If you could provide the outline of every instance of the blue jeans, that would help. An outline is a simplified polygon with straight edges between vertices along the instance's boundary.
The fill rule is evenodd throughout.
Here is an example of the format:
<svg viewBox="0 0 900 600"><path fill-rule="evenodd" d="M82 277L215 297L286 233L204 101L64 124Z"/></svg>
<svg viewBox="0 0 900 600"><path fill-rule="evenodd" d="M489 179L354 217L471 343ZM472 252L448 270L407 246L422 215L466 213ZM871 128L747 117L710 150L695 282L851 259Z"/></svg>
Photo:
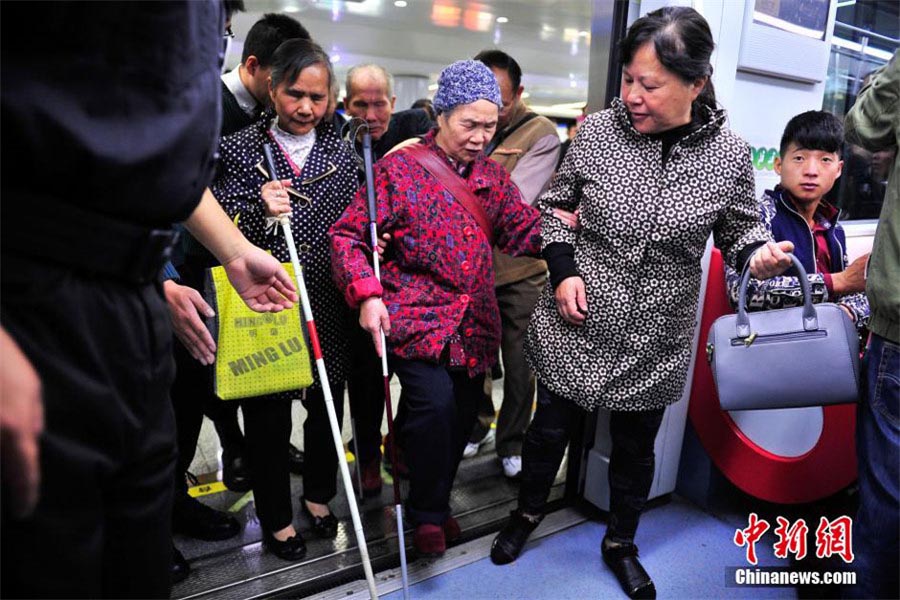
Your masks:
<svg viewBox="0 0 900 600"><path fill-rule="evenodd" d="M855 550L854 566L857 573L857 584L850 592L854 598L900 598L898 581L900 514L900 484L900 390L900 346L873 333L863 361L865 391L858 410L856 440L859 468L859 507L853 534Z"/></svg>

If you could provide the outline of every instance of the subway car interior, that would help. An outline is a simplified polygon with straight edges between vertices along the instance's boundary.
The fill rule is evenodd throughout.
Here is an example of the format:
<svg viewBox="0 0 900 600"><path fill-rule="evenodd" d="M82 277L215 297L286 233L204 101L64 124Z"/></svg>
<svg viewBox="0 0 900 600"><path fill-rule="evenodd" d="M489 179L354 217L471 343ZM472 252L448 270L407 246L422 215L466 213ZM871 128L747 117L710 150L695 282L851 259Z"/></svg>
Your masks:
<svg viewBox="0 0 900 600"><path fill-rule="evenodd" d="M503 49L522 65L523 99L530 109L555 121L562 141L569 125L608 105L619 92L621 69L617 47L629 24L652 10L672 4L692 6L709 21L716 44L713 79L719 103L728 111L728 126L751 145L757 196L779 182L774 170L782 130L790 117L807 110L827 110L843 118L869 74L888 62L900 45L900 3L892 0L244 0L245 11L234 14L224 72L238 65L247 31L265 13L284 13L298 20L329 55L344 98L344 77L352 65L377 62L393 74L397 111L433 94L442 67L490 48ZM727 585L725 572L746 564L745 549L734 541L735 531L746 529L751 512L775 524L778 516L813 523L855 513L857 500L852 405L727 413L720 409L703 347L712 320L729 312L721 257L710 241L703 262L701 301L694 322L693 358L681 401L668 407L656 443L656 469L646 519L658 521L643 557L652 568L662 597L837 597L829 586L742 588ZM609 414L602 410L585 418L569 446L551 491L549 513L530 543L536 550L505 571L489 563L490 542L517 505L519 482L506 477L490 437L463 460L452 490L451 507L463 533L441 559L417 557L412 547L412 528L407 524L405 537L411 598L534 598L617 597L621 592L611 575L600 579L599 545L609 506ZM330 540L306 534L313 523L297 507L293 523L306 539L309 552L303 560L288 563L265 551L251 491L233 492L223 483L222 452L213 424L206 419L190 473L189 493L202 503L236 517L241 525L241 534L221 542L200 541L176 533L175 544L190 564L190 576L173 587L172 598L363 598L369 596L347 496L338 476L338 496L329 504L338 521L338 535ZM355 426L349 409L344 410L343 439L361 522L379 595L401 598L401 563L390 464L383 465L380 493L362 495L353 439ZM870 251L892 158L847 146L844 171L830 198L841 214L851 260ZM758 545L762 565L812 571L830 567L812 551L804 561L774 556L771 543ZM302 451L305 409L294 401L292 444ZM300 466L291 477L292 499L303 497ZM502 402L502 373L492 384L495 409ZM395 413L402 390L394 377L390 391ZM589 559L582 556L587 547L597 551ZM400 476L401 496L409 484ZM666 542L681 539L677 549Z"/></svg>

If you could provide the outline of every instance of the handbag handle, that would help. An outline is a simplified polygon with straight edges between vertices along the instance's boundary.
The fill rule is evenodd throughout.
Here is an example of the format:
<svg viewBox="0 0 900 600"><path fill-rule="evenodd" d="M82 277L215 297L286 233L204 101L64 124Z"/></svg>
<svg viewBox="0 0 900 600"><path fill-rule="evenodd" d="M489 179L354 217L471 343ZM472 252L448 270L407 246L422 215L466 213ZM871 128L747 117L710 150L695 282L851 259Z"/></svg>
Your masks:
<svg viewBox="0 0 900 600"><path fill-rule="evenodd" d="M791 253L788 254L799 274L799 280L804 300L802 315L804 331L818 330L818 322L817 315L812 303L812 295L806 271L797 257ZM750 276L749 259L743 270L739 294L738 314L736 320L737 338L744 338L749 337L751 333L749 318L746 305L746 297Z"/></svg>

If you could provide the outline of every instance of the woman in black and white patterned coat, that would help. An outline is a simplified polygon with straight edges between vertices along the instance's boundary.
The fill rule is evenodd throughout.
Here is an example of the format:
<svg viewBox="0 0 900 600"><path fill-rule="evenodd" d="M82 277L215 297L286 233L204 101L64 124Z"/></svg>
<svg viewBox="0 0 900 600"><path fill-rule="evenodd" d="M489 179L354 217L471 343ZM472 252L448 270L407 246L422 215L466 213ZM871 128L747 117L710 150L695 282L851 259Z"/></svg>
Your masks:
<svg viewBox="0 0 900 600"><path fill-rule="evenodd" d="M667 6L636 21L621 44L624 66L621 94L608 109L586 117L549 191L539 200L543 209L579 210L581 231L570 230L552 219L543 220L543 254L548 261L552 286L545 289L531 319L525 353L539 380L537 412L525 438L519 507L493 544L492 558L498 565L514 560L539 520L574 423L586 412L601 407L611 410L612 453L609 471L611 494L609 523L601 554L631 597L655 597L655 586L638 561L634 535L654 474L653 444L666 406L680 399L689 362L701 275L701 260L710 232L730 264L742 265L752 254L751 269L763 277L772 276L790 264L782 249L771 243L760 222L748 145L724 126L725 113L717 109L711 83L709 58L714 46L707 22L693 9Z"/></svg>
<svg viewBox="0 0 900 600"><path fill-rule="evenodd" d="M349 367L348 336L352 322L348 307L332 281L328 228L340 217L358 187L355 161L339 137L331 120L324 119L333 75L328 57L316 43L297 39L283 43L273 55L270 93L276 113L224 139L220 148L221 160L212 192L251 242L270 251L282 262L291 260L281 231L267 231L267 218L290 213L291 226L316 322L338 418L341 422L343 390ZM297 391L243 401L246 449L252 473L254 496L266 548L288 561L300 559L306 551L303 538L293 529L288 457L291 423L290 402L301 394ZM335 537L338 523L326 504L336 495L337 460L318 375L303 401L308 413L304 426L305 465L302 510L311 521L313 532L322 537ZM279 182L271 182L263 156L263 143L271 144Z"/></svg>

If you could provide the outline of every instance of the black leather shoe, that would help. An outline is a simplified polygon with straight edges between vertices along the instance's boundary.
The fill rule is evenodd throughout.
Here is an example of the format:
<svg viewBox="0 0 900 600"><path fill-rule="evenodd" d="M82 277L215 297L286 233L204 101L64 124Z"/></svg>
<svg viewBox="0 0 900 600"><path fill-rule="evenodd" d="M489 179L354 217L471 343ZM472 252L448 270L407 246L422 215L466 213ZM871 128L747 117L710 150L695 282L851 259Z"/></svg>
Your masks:
<svg viewBox="0 0 900 600"><path fill-rule="evenodd" d="M218 541L230 538L240 533L241 529L239 522L233 517L223 512L210 508L199 501L185 494L182 498L177 498L173 510L173 531L194 538L207 541Z"/></svg>
<svg viewBox="0 0 900 600"><path fill-rule="evenodd" d="M499 565L511 563L518 558L529 536L543 519L543 514L534 520L527 518L517 509L511 512L510 520L493 541L490 555L493 563Z"/></svg>
<svg viewBox="0 0 900 600"><path fill-rule="evenodd" d="M656 589L649 575L638 560L638 549L633 543L612 545L604 538L601 550L604 562L613 571L621 586L630 599L656 599Z"/></svg>
<svg viewBox="0 0 900 600"><path fill-rule="evenodd" d="M189 575L191 571L190 565L186 560L183 555L178 549L173 547L172 578L173 585L179 583L185 580Z"/></svg>
<svg viewBox="0 0 900 600"><path fill-rule="evenodd" d="M301 509L303 514L311 521L312 525L311 530L318 537L326 539L336 538L338 529L338 522L336 518L332 513L324 517L318 517L313 515L309 510L304 499L301 498Z"/></svg>
<svg viewBox="0 0 900 600"><path fill-rule="evenodd" d="M252 487L252 483L250 471L244 456L239 452L230 451L225 449L222 456L223 468L222 480L224 484L229 490L242 493L249 491Z"/></svg>
<svg viewBox="0 0 900 600"><path fill-rule="evenodd" d="M274 554L281 559L289 561L296 561L305 557L307 551L305 542L299 532L286 540L282 541L277 540L271 533L264 532L263 539L263 544L266 549Z"/></svg>
<svg viewBox="0 0 900 600"><path fill-rule="evenodd" d="M304 452L302 451L292 444L289 444L289 468L291 472L298 475L302 475L304 471Z"/></svg>

